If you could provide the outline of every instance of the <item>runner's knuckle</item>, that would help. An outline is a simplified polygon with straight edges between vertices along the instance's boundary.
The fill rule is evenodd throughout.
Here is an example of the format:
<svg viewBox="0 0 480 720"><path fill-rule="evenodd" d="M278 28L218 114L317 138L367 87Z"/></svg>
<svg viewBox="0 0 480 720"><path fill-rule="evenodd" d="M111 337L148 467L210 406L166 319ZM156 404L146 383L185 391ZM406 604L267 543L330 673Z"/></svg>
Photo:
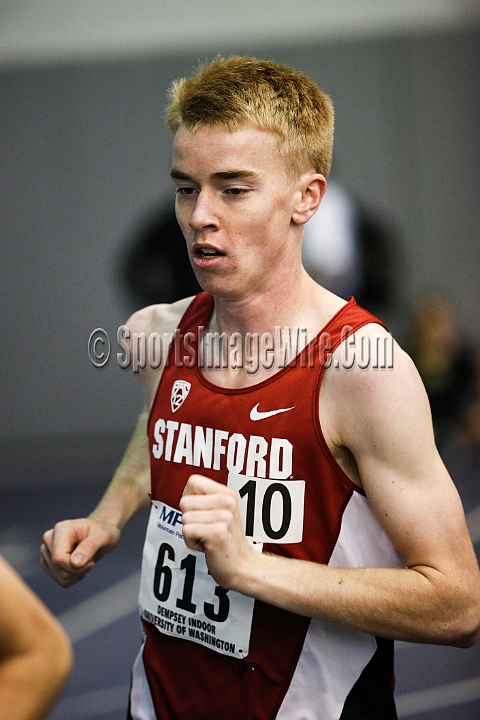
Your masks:
<svg viewBox="0 0 480 720"><path fill-rule="evenodd" d="M236 494L232 491L230 491L224 495L223 504L226 510L233 512L235 511L237 505Z"/></svg>
<svg viewBox="0 0 480 720"><path fill-rule="evenodd" d="M58 550L54 550L52 554L51 555L52 562L56 565L60 565L63 563L64 559L64 554Z"/></svg>

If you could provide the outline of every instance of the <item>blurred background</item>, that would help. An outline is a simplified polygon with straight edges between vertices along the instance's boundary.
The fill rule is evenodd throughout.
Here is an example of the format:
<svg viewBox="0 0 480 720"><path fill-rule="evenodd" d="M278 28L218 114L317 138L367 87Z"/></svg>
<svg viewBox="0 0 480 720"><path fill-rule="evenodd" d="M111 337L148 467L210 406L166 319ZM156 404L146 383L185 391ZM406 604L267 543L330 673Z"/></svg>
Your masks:
<svg viewBox="0 0 480 720"><path fill-rule="evenodd" d="M149 0L0 0L0 296L2 313L0 353L1 391L0 442L1 461L0 550L62 619L74 640L78 663L64 697L52 718L123 718L130 666L141 639L135 612L135 594L145 518L138 519L127 532L119 549L79 586L67 592L58 589L38 571L37 554L42 532L57 520L86 513L93 507L119 459L142 403L136 381L116 364L116 331L132 311L151 301L167 301L195 291L172 217L173 191L168 175L172 137L164 122L167 88L173 79L191 73L200 60L236 53L274 59L306 72L332 97L336 111L336 131L331 190L324 208L324 228L307 228L305 262L311 273L344 296L353 292L359 301L379 315L414 357L431 397L438 443L460 491L477 551L480 546L480 411L477 349L480 344L480 181L480 2L474 0L304 0L300 5L280 0L173 3ZM419 720L480 717L480 652L399 644L397 666L399 715ZM105 368L94 368L86 352L89 335L100 326L110 335L112 356Z"/></svg>

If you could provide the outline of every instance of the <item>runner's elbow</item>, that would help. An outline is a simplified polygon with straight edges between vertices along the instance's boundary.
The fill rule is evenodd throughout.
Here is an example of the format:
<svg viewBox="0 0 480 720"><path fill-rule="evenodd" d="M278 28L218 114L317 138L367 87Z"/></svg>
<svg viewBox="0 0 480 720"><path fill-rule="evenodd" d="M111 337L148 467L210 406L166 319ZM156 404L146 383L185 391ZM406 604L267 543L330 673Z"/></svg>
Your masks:
<svg viewBox="0 0 480 720"><path fill-rule="evenodd" d="M449 625L449 633L450 635L448 644L461 648L469 648L473 646L480 637L480 593L477 592L470 597L456 613L452 613L451 623Z"/></svg>
<svg viewBox="0 0 480 720"><path fill-rule="evenodd" d="M461 648L470 648L477 642L480 637L480 603L477 603L475 608L469 613L465 613L458 628L456 642L451 644Z"/></svg>

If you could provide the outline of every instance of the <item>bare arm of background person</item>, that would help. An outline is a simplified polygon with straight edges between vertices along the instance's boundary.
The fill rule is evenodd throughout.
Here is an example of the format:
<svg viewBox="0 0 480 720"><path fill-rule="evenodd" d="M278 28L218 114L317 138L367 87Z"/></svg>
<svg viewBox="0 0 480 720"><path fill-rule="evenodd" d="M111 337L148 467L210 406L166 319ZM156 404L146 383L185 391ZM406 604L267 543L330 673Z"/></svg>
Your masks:
<svg viewBox="0 0 480 720"><path fill-rule="evenodd" d="M147 410L140 415L134 432L123 458L98 506L88 517L61 521L44 534L41 550L41 564L46 573L63 587L71 587L83 579L101 557L115 548L119 541L122 529L130 520L149 505L150 469L147 429L148 415L162 371L163 363L158 368L151 368L148 363L139 375ZM148 336L154 331L163 334L173 333L192 298L187 298L171 305L151 306L134 314L127 323L132 334L143 332Z"/></svg>
<svg viewBox="0 0 480 720"><path fill-rule="evenodd" d="M72 659L70 645L63 629L43 604L5 561L0 557L0 720L39 720L45 717L63 687L70 671Z"/></svg>

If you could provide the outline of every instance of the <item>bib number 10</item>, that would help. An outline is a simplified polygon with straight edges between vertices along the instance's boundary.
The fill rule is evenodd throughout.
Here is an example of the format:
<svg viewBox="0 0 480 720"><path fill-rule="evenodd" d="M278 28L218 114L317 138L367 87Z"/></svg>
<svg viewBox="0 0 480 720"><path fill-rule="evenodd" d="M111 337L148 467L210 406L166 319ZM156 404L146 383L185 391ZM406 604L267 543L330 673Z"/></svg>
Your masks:
<svg viewBox="0 0 480 720"><path fill-rule="evenodd" d="M257 542L278 543L287 544L301 542L303 534L303 525L305 482L301 480L283 481L258 478L229 473L228 486L237 491L239 498L239 510L246 536Z"/></svg>

